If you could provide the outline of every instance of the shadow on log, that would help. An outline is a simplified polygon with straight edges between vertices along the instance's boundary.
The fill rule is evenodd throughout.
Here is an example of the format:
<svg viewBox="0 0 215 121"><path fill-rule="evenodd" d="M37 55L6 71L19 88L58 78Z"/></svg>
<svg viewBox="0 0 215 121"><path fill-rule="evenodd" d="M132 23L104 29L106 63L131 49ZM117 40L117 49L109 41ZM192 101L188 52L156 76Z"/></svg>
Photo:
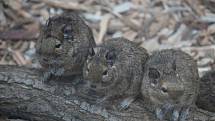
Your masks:
<svg viewBox="0 0 215 121"><path fill-rule="evenodd" d="M153 113L146 110L141 100L137 100L131 105L129 109L122 111L118 111L105 109L99 106L90 104L85 98L80 98L78 92L76 91L77 87L81 90L81 87L77 86L82 84L78 81L51 81L47 83L43 83L40 79L42 73L40 70L23 67L13 66L0 66L0 113L7 116L11 117L15 117L28 120L39 121L101 121L105 120L110 121L157 121ZM196 108L192 108L188 121L215 121L215 113L213 113Z"/></svg>

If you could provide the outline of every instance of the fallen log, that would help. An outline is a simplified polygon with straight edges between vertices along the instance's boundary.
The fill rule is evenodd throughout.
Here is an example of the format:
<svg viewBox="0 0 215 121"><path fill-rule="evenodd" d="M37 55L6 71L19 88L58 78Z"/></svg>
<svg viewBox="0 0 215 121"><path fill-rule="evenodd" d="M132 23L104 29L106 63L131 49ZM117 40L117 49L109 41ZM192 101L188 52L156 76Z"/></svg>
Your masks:
<svg viewBox="0 0 215 121"><path fill-rule="evenodd" d="M44 83L40 79L43 72L41 70L24 67L12 66L0 66L0 114L2 114L11 117L16 117L22 119L36 121L100 121L104 121L102 120L111 121L157 121L154 114L145 108L142 100L138 99L126 110L119 111L108 109L103 108L100 106L91 104L87 99L81 97L77 89L81 90L82 81L73 80L68 78L66 81L57 81L55 80ZM215 121L215 113L209 112L195 107L191 109L191 112L188 118L188 121Z"/></svg>

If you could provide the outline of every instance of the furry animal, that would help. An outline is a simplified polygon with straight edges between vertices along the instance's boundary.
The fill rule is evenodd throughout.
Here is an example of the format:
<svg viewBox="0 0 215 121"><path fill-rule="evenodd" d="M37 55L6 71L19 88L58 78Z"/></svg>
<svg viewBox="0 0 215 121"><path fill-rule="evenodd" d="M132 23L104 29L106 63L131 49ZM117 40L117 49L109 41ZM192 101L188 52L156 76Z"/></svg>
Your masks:
<svg viewBox="0 0 215 121"><path fill-rule="evenodd" d="M200 91L198 96L196 104L198 107L208 111L215 112L215 71L213 70L208 72L200 79L200 88L199 92Z"/></svg>
<svg viewBox="0 0 215 121"><path fill-rule="evenodd" d="M144 76L142 84L141 91L144 100L151 102L152 105L150 105L158 118L161 120L166 119L173 121L185 121L187 116L189 112L189 108L194 105L197 96L199 91L199 77L196 63L191 56L179 50L168 49L153 53L149 58L149 59L146 63Z"/></svg>
<svg viewBox="0 0 215 121"><path fill-rule="evenodd" d="M143 73L143 67L142 67L148 58L148 53L144 48L140 47L135 43L123 38L114 38L116 39L111 39L104 42L100 47L94 48L95 54L90 56L86 62L84 69L83 76L86 81L87 79L91 86L90 89L103 94L103 98L98 102L100 103L107 102L111 100L112 102L116 99L121 100L114 102L118 105L117 108L123 109L128 107L136 98L140 91L141 84Z"/></svg>
<svg viewBox="0 0 215 121"><path fill-rule="evenodd" d="M40 34L40 36L36 44L36 49L37 57L41 65L45 70L44 76L42 80L47 80L52 75L56 76L73 75L81 75L84 63L86 60L88 55L92 52L92 48L96 45L94 40L93 35L91 30L79 16L75 13L66 13L64 14L52 17L48 19L46 24L43 28Z"/></svg>

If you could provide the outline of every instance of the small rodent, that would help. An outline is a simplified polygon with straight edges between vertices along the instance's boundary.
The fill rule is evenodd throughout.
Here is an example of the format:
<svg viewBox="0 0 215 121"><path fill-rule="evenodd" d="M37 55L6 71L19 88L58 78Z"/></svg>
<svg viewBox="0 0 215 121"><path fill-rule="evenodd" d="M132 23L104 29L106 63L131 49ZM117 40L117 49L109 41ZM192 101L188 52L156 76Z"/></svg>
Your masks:
<svg viewBox="0 0 215 121"><path fill-rule="evenodd" d="M198 107L208 111L215 112L215 71L214 70L207 72L200 80L200 86L199 93L196 104L197 106Z"/></svg>
<svg viewBox="0 0 215 121"><path fill-rule="evenodd" d="M165 119L173 121L185 121L189 112L189 108L194 105L199 91L199 78L196 61L189 55L179 50L170 49L160 50L162 51L155 52L151 55L146 63L145 68L142 84L141 91L144 100L151 102L153 111L155 111L157 118L161 120Z"/></svg>
<svg viewBox="0 0 215 121"><path fill-rule="evenodd" d="M88 54L92 53L92 48L96 46L91 29L87 26L85 22L76 13L72 12L73 13L66 13L52 17L47 20L46 24L42 29L38 40L36 44L36 51L37 57L41 65L45 70L44 76L42 80L46 80L52 75L56 76L69 75L67 76L76 75L82 74L82 73L84 62L86 61Z"/></svg>
<svg viewBox="0 0 215 121"><path fill-rule="evenodd" d="M104 94L103 98L98 102L104 102L108 100L112 100L119 99L118 101L114 101L117 106L116 108L124 109L128 107L130 103L132 103L136 98L139 93L140 95L140 90L143 73L143 67L142 67L148 58L148 53L144 48L140 47L135 43L123 38L115 38L108 40L104 41L99 47L94 48L95 53L88 58L84 67L83 74L84 79L90 83L91 89L97 92Z"/></svg>

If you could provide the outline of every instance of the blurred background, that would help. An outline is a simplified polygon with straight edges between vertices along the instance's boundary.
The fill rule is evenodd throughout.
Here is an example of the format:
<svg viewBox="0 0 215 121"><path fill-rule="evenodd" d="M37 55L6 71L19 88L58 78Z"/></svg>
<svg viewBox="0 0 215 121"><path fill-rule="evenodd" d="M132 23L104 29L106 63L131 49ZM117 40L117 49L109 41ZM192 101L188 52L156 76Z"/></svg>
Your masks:
<svg viewBox="0 0 215 121"><path fill-rule="evenodd" d="M46 20L50 17L64 12L65 11L77 11L85 20L92 29L97 43L101 43L105 39L122 36L132 41L138 42L150 52L157 50L168 48L179 48L193 56L198 62L198 64L200 75L207 71L215 68L214 62L215 58L215 0L0 0L0 64L34 66L38 66L34 63L35 43L39 35L41 25L44 25Z"/></svg>

